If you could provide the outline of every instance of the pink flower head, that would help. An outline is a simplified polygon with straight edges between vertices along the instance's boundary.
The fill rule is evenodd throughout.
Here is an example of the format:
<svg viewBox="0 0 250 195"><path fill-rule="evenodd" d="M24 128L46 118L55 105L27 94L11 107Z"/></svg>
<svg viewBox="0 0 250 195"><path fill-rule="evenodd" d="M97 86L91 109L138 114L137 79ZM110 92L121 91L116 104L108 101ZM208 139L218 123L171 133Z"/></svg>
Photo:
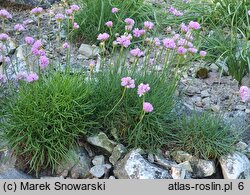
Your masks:
<svg viewBox="0 0 250 195"><path fill-rule="evenodd" d="M109 21L105 23L106 26L110 28L113 26L113 22L111 21Z"/></svg>
<svg viewBox="0 0 250 195"><path fill-rule="evenodd" d="M143 110L145 113L149 113L153 111L153 107L152 104L151 104L148 102L144 102L143 105Z"/></svg>
<svg viewBox="0 0 250 195"><path fill-rule="evenodd" d="M79 6L74 4L75 5L71 5L70 7L73 12L75 12L81 9L80 8Z"/></svg>
<svg viewBox="0 0 250 195"><path fill-rule="evenodd" d="M130 77L123 77L121 80L121 86L128 88L135 88L135 81Z"/></svg>
<svg viewBox="0 0 250 195"><path fill-rule="evenodd" d="M2 52L6 51L6 46L4 44L0 43L0 52Z"/></svg>
<svg viewBox="0 0 250 195"><path fill-rule="evenodd" d="M250 11L249 9L248 14L250 17Z"/></svg>
<svg viewBox="0 0 250 195"><path fill-rule="evenodd" d="M3 57L1 54L0 57L0 62L4 62L6 64L10 63L10 58L8 57Z"/></svg>
<svg viewBox="0 0 250 195"><path fill-rule="evenodd" d="M135 23L135 21L134 20L130 18L126 18L124 21L128 26L132 26L133 27Z"/></svg>
<svg viewBox="0 0 250 195"><path fill-rule="evenodd" d="M74 29L78 29L79 27L79 26L75 21L73 27Z"/></svg>
<svg viewBox="0 0 250 195"><path fill-rule="evenodd" d="M4 19L11 19L12 17L12 16L7 10L3 9L1 9L0 12L0 17Z"/></svg>
<svg viewBox="0 0 250 195"><path fill-rule="evenodd" d="M163 41L163 43L164 47L168 49L172 49L176 48L176 44L174 40L169 38L165 38Z"/></svg>
<svg viewBox="0 0 250 195"><path fill-rule="evenodd" d="M18 72L16 76L16 80L25 80L26 79L28 75L27 72Z"/></svg>
<svg viewBox="0 0 250 195"><path fill-rule="evenodd" d="M119 9L115 7L113 8L112 9L112 13L116 13L120 10Z"/></svg>
<svg viewBox="0 0 250 195"><path fill-rule="evenodd" d="M193 48L193 44L190 42L188 42L187 45L189 48Z"/></svg>
<svg viewBox="0 0 250 195"><path fill-rule="evenodd" d="M43 12L43 8L39 7L35 7L37 8L33 8L31 11L31 13L37 16L38 16Z"/></svg>
<svg viewBox="0 0 250 195"><path fill-rule="evenodd" d="M131 44L131 41L132 37L129 33L129 35L123 35L117 38L116 43L126 48Z"/></svg>
<svg viewBox="0 0 250 195"><path fill-rule="evenodd" d="M189 27L183 23L182 23L180 27L181 27L181 31L182 31L186 33L189 31Z"/></svg>
<svg viewBox="0 0 250 195"><path fill-rule="evenodd" d="M53 10L51 8L48 13L49 13L50 16L54 16L55 14Z"/></svg>
<svg viewBox="0 0 250 195"><path fill-rule="evenodd" d="M246 86L241 86L239 91L240 95L241 98L243 102L246 102L250 97L250 89Z"/></svg>
<svg viewBox="0 0 250 195"><path fill-rule="evenodd" d="M139 96L140 97L144 95L146 94L144 93L147 93L150 89L150 88L149 84L145 84L141 83L138 87L137 93Z"/></svg>
<svg viewBox="0 0 250 195"><path fill-rule="evenodd" d="M57 22L62 22L63 18L64 20L64 15L62 14L57 14L56 13L55 18Z"/></svg>
<svg viewBox="0 0 250 195"><path fill-rule="evenodd" d="M43 56L47 55L46 54L46 52L42 49L41 48L38 52L38 55Z"/></svg>
<svg viewBox="0 0 250 195"><path fill-rule="evenodd" d="M107 33L102 33L104 34L99 34L97 38L97 40L102 41L107 41L105 40L109 39L110 35Z"/></svg>
<svg viewBox="0 0 250 195"><path fill-rule="evenodd" d="M26 81L30 83L38 80L39 78L39 76L35 73L32 72L28 74L26 78Z"/></svg>
<svg viewBox="0 0 250 195"><path fill-rule="evenodd" d="M91 70L93 70L96 64L96 61L92 60L89 62L89 66Z"/></svg>
<svg viewBox="0 0 250 195"><path fill-rule="evenodd" d="M177 43L178 46L182 46L187 45L188 41L186 39L180 38Z"/></svg>
<svg viewBox="0 0 250 195"><path fill-rule="evenodd" d="M200 51L200 55L201 57L205 57L207 53L205 52L207 51Z"/></svg>
<svg viewBox="0 0 250 195"><path fill-rule="evenodd" d="M144 34L145 34L146 31L144 29L140 29L136 28L133 30L133 36L138 38Z"/></svg>
<svg viewBox="0 0 250 195"><path fill-rule="evenodd" d="M174 34L173 38L172 39L176 41L177 40L180 38L180 34Z"/></svg>
<svg viewBox="0 0 250 195"><path fill-rule="evenodd" d="M158 47L161 45L161 42L159 38L154 38L154 44L157 48Z"/></svg>
<svg viewBox="0 0 250 195"><path fill-rule="evenodd" d="M10 38L7 34L3 33L1 33L0 36L0 41L3 41L4 42L10 39Z"/></svg>
<svg viewBox="0 0 250 195"><path fill-rule="evenodd" d="M154 26L154 24L152 22L146 21L144 23L144 28L147 30L152 30Z"/></svg>
<svg viewBox="0 0 250 195"><path fill-rule="evenodd" d="M61 46L65 49L68 49L69 48L69 44L66 42Z"/></svg>
<svg viewBox="0 0 250 195"><path fill-rule="evenodd" d="M43 69L47 67L49 63L49 59L45 56L40 56L40 60L39 58L40 64L40 68Z"/></svg>
<svg viewBox="0 0 250 195"><path fill-rule="evenodd" d="M136 49L132 49L130 52L131 55L135 57L139 57L138 58L144 55L144 51L143 53L139 48L134 48Z"/></svg>
<svg viewBox="0 0 250 195"><path fill-rule="evenodd" d="M31 50L33 54L37 56L38 55L40 55L39 51L41 50L42 44L41 40L37 40L37 42L36 40L31 49Z"/></svg>
<svg viewBox="0 0 250 195"><path fill-rule="evenodd" d="M126 31L131 31L133 28L133 26L131 25L126 25L125 28Z"/></svg>
<svg viewBox="0 0 250 195"><path fill-rule="evenodd" d="M18 31L19 32L26 30L25 29L25 27L21 24L17 24L14 26L14 30Z"/></svg>
<svg viewBox="0 0 250 195"><path fill-rule="evenodd" d="M65 14L69 16L72 15L73 11L72 9L66 9L65 12Z"/></svg>
<svg viewBox="0 0 250 195"><path fill-rule="evenodd" d="M0 75L0 83L5 83L7 79L5 75L1 74Z"/></svg>
<svg viewBox="0 0 250 195"><path fill-rule="evenodd" d="M176 16L181 16L184 14L182 13L173 7L170 7L169 10L169 12Z"/></svg>
<svg viewBox="0 0 250 195"><path fill-rule="evenodd" d="M198 52L199 51L195 48L190 47L189 49L188 47L188 51L192 54L194 54Z"/></svg>
<svg viewBox="0 0 250 195"><path fill-rule="evenodd" d="M181 46L180 48L179 46L177 50L178 54L183 55L187 52L187 49Z"/></svg>
<svg viewBox="0 0 250 195"><path fill-rule="evenodd" d="M201 27L199 23L194 21L190 21L189 25L187 26L191 29L197 30L201 28Z"/></svg>
<svg viewBox="0 0 250 195"><path fill-rule="evenodd" d="M25 40L26 44L31 45L34 43L34 38L27 36L26 38L25 36Z"/></svg>

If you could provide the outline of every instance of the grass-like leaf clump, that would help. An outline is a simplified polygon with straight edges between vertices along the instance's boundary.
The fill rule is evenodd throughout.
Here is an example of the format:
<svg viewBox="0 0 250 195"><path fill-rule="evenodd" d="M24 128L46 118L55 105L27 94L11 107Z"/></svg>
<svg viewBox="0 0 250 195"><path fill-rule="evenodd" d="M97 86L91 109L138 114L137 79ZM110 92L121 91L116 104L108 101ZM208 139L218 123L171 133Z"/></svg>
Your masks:
<svg viewBox="0 0 250 195"><path fill-rule="evenodd" d="M39 171L43 168L49 167L54 168L56 164L62 160L67 158L66 154L70 148L74 145L79 135L84 135L93 122L89 118L93 112L93 108L90 103L89 98L91 92L84 82L83 77L65 74L56 73L50 78L42 77L38 81L31 84L25 82L21 83L18 93L13 96L9 101L4 111L4 123L1 125L4 131L4 136L8 142L10 147L16 155L25 157L23 160L30 166L31 170Z"/></svg>

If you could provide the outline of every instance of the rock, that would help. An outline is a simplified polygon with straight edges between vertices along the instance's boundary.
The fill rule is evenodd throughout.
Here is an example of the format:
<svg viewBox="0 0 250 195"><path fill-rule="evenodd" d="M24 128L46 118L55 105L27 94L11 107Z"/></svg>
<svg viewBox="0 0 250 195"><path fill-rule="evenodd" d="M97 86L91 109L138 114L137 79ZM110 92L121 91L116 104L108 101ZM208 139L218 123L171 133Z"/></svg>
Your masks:
<svg viewBox="0 0 250 195"><path fill-rule="evenodd" d="M95 156L93 160L92 161L93 165L101 165L105 163L105 157L102 155L98 155L100 156Z"/></svg>
<svg viewBox="0 0 250 195"><path fill-rule="evenodd" d="M167 169L171 169L170 168L177 165L177 163L168 159L166 159L163 155L158 153L158 154L154 156L154 158L155 164L159 165Z"/></svg>
<svg viewBox="0 0 250 195"><path fill-rule="evenodd" d="M109 179L117 179L113 176L110 176Z"/></svg>
<svg viewBox="0 0 250 195"><path fill-rule="evenodd" d="M236 149L242 152L243 151L247 149L248 147L248 145L244 142L241 141L236 144Z"/></svg>
<svg viewBox="0 0 250 195"><path fill-rule="evenodd" d="M32 177L31 176L24 173L14 168L9 168L5 170L1 170L0 168L0 179L32 179Z"/></svg>
<svg viewBox="0 0 250 195"><path fill-rule="evenodd" d="M213 63L208 67L213 71L218 71L219 69L219 67L214 63Z"/></svg>
<svg viewBox="0 0 250 195"><path fill-rule="evenodd" d="M189 96L193 96L193 95L201 93L200 92L200 91L198 87L188 86L185 90L185 94Z"/></svg>
<svg viewBox="0 0 250 195"><path fill-rule="evenodd" d="M104 164L102 165L96 165L90 169L90 173L95 177L100 178L111 169L111 165L109 164Z"/></svg>
<svg viewBox="0 0 250 195"><path fill-rule="evenodd" d="M220 106L218 105L212 105L211 108L212 111L215 112L219 112L220 110Z"/></svg>
<svg viewBox="0 0 250 195"><path fill-rule="evenodd" d="M85 150L81 150L78 154L78 161L76 165L71 169L70 174L71 178L76 179L80 179L87 178L88 174L89 176L90 164L90 159Z"/></svg>
<svg viewBox="0 0 250 195"><path fill-rule="evenodd" d="M124 157L127 152L127 150L122 144L118 144L114 149L111 156L110 156L109 160L114 166L115 164L118 160L119 160Z"/></svg>
<svg viewBox="0 0 250 195"><path fill-rule="evenodd" d="M185 179L186 174L186 170L181 167L177 166L175 167L171 167L171 174L174 180L175 179Z"/></svg>
<svg viewBox="0 0 250 195"><path fill-rule="evenodd" d="M174 160L178 163L183 163L181 162L189 161L193 159L193 156L190 154L186 152L182 151L176 151L171 154L171 155L173 159Z"/></svg>
<svg viewBox="0 0 250 195"><path fill-rule="evenodd" d="M106 151L111 154L116 144L115 142L109 139L105 133L101 132L98 135L90 137L87 138L87 140L90 144L98 147L105 150Z"/></svg>
<svg viewBox="0 0 250 195"><path fill-rule="evenodd" d="M246 109L246 105L236 105L235 108L237 110L244 111Z"/></svg>
<svg viewBox="0 0 250 195"><path fill-rule="evenodd" d="M99 53L99 48L95 46L93 46L86 44L81 44L81 45L78 51L81 55L83 55L85 59L88 59L96 57Z"/></svg>
<svg viewBox="0 0 250 195"><path fill-rule="evenodd" d="M55 180L60 179L64 179L64 177L60 176L62 177L50 177L46 176L44 177L40 177L40 179L51 180L49 179Z"/></svg>
<svg viewBox="0 0 250 195"><path fill-rule="evenodd" d="M207 98L202 99L202 103L203 103L205 109L209 109L210 107L210 101L211 103L210 97L205 97Z"/></svg>
<svg viewBox="0 0 250 195"><path fill-rule="evenodd" d="M250 76L248 75L247 75L243 77L241 81L241 86L246 86L250 87Z"/></svg>
<svg viewBox="0 0 250 195"><path fill-rule="evenodd" d="M207 91L209 90L203 90L205 91L201 91L201 97L203 98L210 97L211 96L209 92Z"/></svg>
<svg viewBox="0 0 250 195"><path fill-rule="evenodd" d="M207 177L213 175L216 171L216 169L214 161L210 160L206 160L193 158L190 162L191 166L193 170L192 175L193 178L202 178Z"/></svg>
<svg viewBox="0 0 250 195"><path fill-rule="evenodd" d="M181 167L187 171L192 173L193 171L192 167L189 161L186 161L177 165Z"/></svg>
<svg viewBox="0 0 250 195"><path fill-rule="evenodd" d="M128 153L125 157L116 164L114 170L114 175L119 179L171 179L172 177L167 171L156 166L152 164L145 160L137 150L132 150L132 151Z"/></svg>
<svg viewBox="0 0 250 195"><path fill-rule="evenodd" d="M10 1L9 2L19 5L28 6L37 7L35 6L40 6L44 8L48 8L49 7L54 3L57 1L60 1L58 0L42 0L42 1L40 0L7 0L7 2Z"/></svg>
<svg viewBox="0 0 250 195"><path fill-rule="evenodd" d="M241 130L245 128L249 125L249 118L247 114L245 112L241 111L231 111L233 112L228 112L224 114L223 119L224 122L232 128L236 130Z"/></svg>
<svg viewBox="0 0 250 195"><path fill-rule="evenodd" d="M239 152L234 152L233 154L229 154L221 157L219 160L221 166L224 179L250 179L250 162L248 158L243 154Z"/></svg>
<svg viewBox="0 0 250 195"><path fill-rule="evenodd" d="M150 153L148 155L148 160L150 163L154 163L154 154Z"/></svg>
<svg viewBox="0 0 250 195"><path fill-rule="evenodd" d="M60 163L60 165L56 167L55 172L57 176L61 176L66 177L69 175L73 178L75 179L82 178L86 178L89 172L90 166L90 160L85 150L83 149L77 149L73 150L70 150L68 153L69 159L65 161Z"/></svg>
<svg viewBox="0 0 250 195"><path fill-rule="evenodd" d="M250 109L245 109L245 113L247 114L250 114Z"/></svg>

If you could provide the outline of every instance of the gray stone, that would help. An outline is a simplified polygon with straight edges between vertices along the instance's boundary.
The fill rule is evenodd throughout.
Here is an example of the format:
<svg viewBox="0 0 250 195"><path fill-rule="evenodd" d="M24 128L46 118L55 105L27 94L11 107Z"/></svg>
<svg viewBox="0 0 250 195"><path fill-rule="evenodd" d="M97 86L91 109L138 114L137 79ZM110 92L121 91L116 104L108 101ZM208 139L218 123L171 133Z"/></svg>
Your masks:
<svg viewBox="0 0 250 195"><path fill-rule="evenodd" d="M0 170L0 179L32 179L32 177L31 176L24 173L14 168L9 168L5 170Z"/></svg>
<svg viewBox="0 0 250 195"><path fill-rule="evenodd" d="M61 162L59 166L56 167L55 171L56 175L60 177L60 176L67 177L69 174L70 176L70 177L75 179L82 178L86 178L88 175L90 167L90 159L84 149L76 149L74 150L70 150L68 153L68 159L63 162Z"/></svg>
<svg viewBox="0 0 250 195"><path fill-rule="evenodd" d="M116 143L108 138L106 134L102 132L101 131L98 135L90 137L87 138L87 140L90 144L98 147L105 150L106 151L111 154L113 150L116 145Z"/></svg>
<svg viewBox="0 0 250 195"><path fill-rule="evenodd" d="M179 166L174 166L176 167L171 167L171 174L174 180L175 179L185 179L186 174L186 170Z"/></svg>
<svg viewBox="0 0 250 195"><path fill-rule="evenodd" d="M181 167L187 171L192 173L193 171L192 167L189 161L186 161L177 165Z"/></svg>
<svg viewBox="0 0 250 195"><path fill-rule="evenodd" d="M201 97L203 98L210 97L211 96L209 92L207 91L209 90L203 90L205 91L201 91Z"/></svg>
<svg viewBox="0 0 250 195"><path fill-rule="evenodd" d="M235 108L237 110L244 111L246 109L246 105L236 105Z"/></svg>
<svg viewBox="0 0 250 195"><path fill-rule="evenodd" d="M188 86L185 90L185 94L189 96L194 96L192 95L199 94L200 93L200 89L198 87Z"/></svg>
<svg viewBox="0 0 250 195"><path fill-rule="evenodd" d="M81 45L78 51L81 55L83 55L85 59L88 59L96 57L99 53L99 48L95 46L93 46L86 44L81 44Z"/></svg>
<svg viewBox="0 0 250 195"><path fill-rule="evenodd" d="M156 166L152 164L145 160L137 150L133 150L127 154L124 158L117 163L114 169L114 175L119 179L171 179L172 177L167 171Z"/></svg>
<svg viewBox="0 0 250 195"><path fill-rule="evenodd" d="M177 163L169 159L167 159L161 154L159 153L155 155L154 158L155 164L159 165L167 169L171 169L170 168L177 165Z"/></svg>
<svg viewBox="0 0 250 195"><path fill-rule="evenodd" d="M250 76L248 75L247 75L243 77L241 81L241 85L243 86L246 86L250 87Z"/></svg>
<svg viewBox="0 0 250 195"><path fill-rule="evenodd" d="M236 149L240 151L243 151L247 149L248 147L248 146L245 142L239 141L236 145Z"/></svg>
<svg viewBox="0 0 250 195"><path fill-rule="evenodd" d="M213 71L218 71L219 69L219 67L214 63L213 63L208 67Z"/></svg>
<svg viewBox="0 0 250 195"><path fill-rule="evenodd" d="M234 153L223 156L219 159L220 164L222 169L222 174L223 172L224 179L250 179L250 162L248 158L243 154L239 152L234 152Z"/></svg>
<svg viewBox="0 0 250 195"><path fill-rule="evenodd" d="M64 177L60 176L62 177L52 177L44 176L46 177L42 177L39 179L51 180L64 179Z"/></svg>
<svg viewBox="0 0 250 195"><path fill-rule="evenodd" d="M90 173L95 177L100 178L107 172L111 169L111 165L109 164L103 164L101 165L97 165L93 166L90 170Z"/></svg>
<svg viewBox="0 0 250 195"><path fill-rule="evenodd" d="M118 144L114 149L111 156L110 156L109 160L113 165L119 160L124 157L127 152L127 150L122 144Z"/></svg>
<svg viewBox="0 0 250 195"><path fill-rule="evenodd" d="M210 160L206 160L193 158L190 162L191 165L193 170L192 175L193 178L202 178L207 177L213 175L216 171L216 169L214 161Z"/></svg>
<svg viewBox="0 0 250 195"><path fill-rule="evenodd" d="M193 156L190 154L184 151L176 151L171 154L171 155L173 159L174 160L178 163L183 163L181 162L189 161L193 159Z"/></svg>
<svg viewBox="0 0 250 195"><path fill-rule="evenodd" d="M59 0L6 0L8 3L8 1L15 4L19 5L28 6L37 7L35 6L40 6L44 8L48 8L49 7L54 3L58 1L61 1Z"/></svg>
<svg viewBox="0 0 250 195"><path fill-rule="evenodd" d="M105 157L102 155L98 155L97 157L96 155L92 161L93 165L101 165L105 163Z"/></svg>
<svg viewBox="0 0 250 195"><path fill-rule="evenodd" d="M90 159L85 150L81 150L78 154L78 161L76 165L71 169L70 174L71 178L76 179L80 179L87 178L89 174L90 166Z"/></svg>
<svg viewBox="0 0 250 195"><path fill-rule="evenodd" d="M150 153L148 155L148 160L150 163L154 163L154 154Z"/></svg>
<svg viewBox="0 0 250 195"><path fill-rule="evenodd" d="M113 176L110 176L109 179L117 179Z"/></svg>

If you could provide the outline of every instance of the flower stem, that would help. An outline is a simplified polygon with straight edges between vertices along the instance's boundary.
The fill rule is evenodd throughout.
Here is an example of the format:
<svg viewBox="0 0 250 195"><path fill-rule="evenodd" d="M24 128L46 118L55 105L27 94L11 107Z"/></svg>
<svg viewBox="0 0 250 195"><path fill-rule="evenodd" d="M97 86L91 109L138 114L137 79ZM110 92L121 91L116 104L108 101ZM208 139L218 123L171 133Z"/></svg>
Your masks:
<svg viewBox="0 0 250 195"><path fill-rule="evenodd" d="M120 99L116 104L109 112L105 117L106 120L107 116L109 116L120 103L124 97L125 95L126 89L128 88L124 87L124 89L122 95Z"/></svg>

